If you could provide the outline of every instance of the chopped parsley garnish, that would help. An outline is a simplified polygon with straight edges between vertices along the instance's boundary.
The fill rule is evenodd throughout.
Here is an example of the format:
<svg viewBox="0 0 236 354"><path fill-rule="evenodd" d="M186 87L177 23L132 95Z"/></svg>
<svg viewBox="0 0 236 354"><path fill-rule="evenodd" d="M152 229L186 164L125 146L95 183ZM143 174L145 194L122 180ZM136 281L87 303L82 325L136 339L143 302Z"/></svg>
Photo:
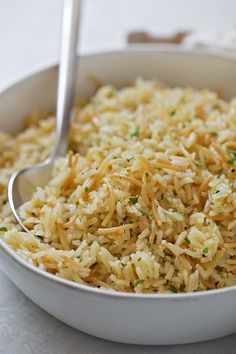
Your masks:
<svg viewBox="0 0 236 354"><path fill-rule="evenodd" d="M217 137L218 135L219 134L215 131L211 131L210 134L212 137Z"/></svg>
<svg viewBox="0 0 236 354"><path fill-rule="evenodd" d="M210 225L210 220L209 222L205 222L204 221L203 226L207 226Z"/></svg>
<svg viewBox="0 0 236 354"><path fill-rule="evenodd" d="M228 164L233 164L235 162L236 158L236 150L232 150L228 152L233 155L233 158L232 158L228 160L227 161Z"/></svg>
<svg viewBox="0 0 236 354"><path fill-rule="evenodd" d="M220 190L218 190L213 194L217 194L220 193Z"/></svg>
<svg viewBox="0 0 236 354"><path fill-rule="evenodd" d="M233 164L235 160L235 158L230 158L232 159L227 160L228 165L229 164Z"/></svg>
<svg viewBox="0 0 236 354"><path fill-rule="evenodd" d="M195 166L200 167L198 168L202 168L205 167L201 164L197 162L193 162Z"/></svg>
<svg viewBox="0 0 236 354"><path fill-rule="evenodd" d="M113 98L115 95L115 91L112 87L111 90L107 92L106 97L109 98Z"/></svg>
<svg viewBox="0 0 236 354"><path fill-rule="evenodd" d="M234 157L236 160L236 150L231 150L230 152Z"/></svg>
<svg viewBox="0 0 236 354"><path fill-rule="evenodd" d="M0 232L6 232L7 230L7 228L5 227L0 227Z"/></svg>
<svg viewBox="0 0 236 354"><path fill-rule="evenodd" d="M124 268L125 266L125 264L121 262L121 264Z"/></svg>
<svg viewBox="0 0 236 354"><path fill-rule="evenodd" d="M140 258L139 256L138 261L141 261L141 257Z"/></svg>
<svg viewBox="0 0 236 354"><path fill-rule="evenodd" d="M186 236L184 240L189 244L190 244L190 241L188 237Z"/></svg>
<svg viewBox="0 0 236 354"><path fill-rule="evenodd" d="M149 249L151 246L150 242L147 242L146 245Z"/></svg>
<svg viewBox="0 0 236 354"><path fill-rule="evenodd" d="M137 197L130 197L129 199L131 203L135 205L138 201L139 196L135 196Z"/></svg>
<svg viewBox="0 0 236 354"><path fill-rule="evenodd" d="M203 252L204 254L208 253L208 247L207 247L203 249Z"/></svg>
<svg viewBox="0 0 236 354"><path fill-rule="evenodd" d="M159 167L157 167L156 170L161 171L161 168Z"/></svg>
<svg viewBox="0 0 236 354"><path fill-rule="evenodd" d="M176 114L176 110L175 109L171 111L170 114L172 116L174 116Z"/></svg>
<svg viewBox="0 0 236 354"><path fill-rule="evenodd" d="M86 192L87 193L89 189L87 186L84 188L85 193Z"/></svg>
<svg viewBox="0 0 236 354"><path fill-rule="evenodd" d="M164 198L164 194L162 192L161 196L161 200L165 199Z"/></svg>
<svg viewBox="0 0 236 354"><path fill-rule="evenodd" d="M138 137L139 136L140 128L139 127L135 127L132 131L130 135L132 137Z"/></svg>
<svg viewBox="0 0 236 354"><path fill-rule="evenodd" d="M174 293L178 293L177 289L173 286L170 286L170 290Z"/></svg>
<svg viewBox="0 0 236 354"><path fill-rule="evenodd" d="M144 211L142 210L140 210L141 215L144 216L146 215Z"/></svg>
<svg viewBox="0 0 236 354"><path fill-rule="evenodd" d="M135 287L139 285L141 285L145 282L144 281L143 279L136 279L134 285Z"/></svg>
<svg viewBox="0 0 236 354"><path fill-rule="evenodd" d="M145 176L148 177L149 175L149 173L145 171Z"/></svg>
<svg viewBox="0 0 236 354"><path fill-rule="evenodd" d="M226 178L227 174L226 172L222 173L221 174L217 176L217 180L218 179L222 176L225 176Z"/></svg>

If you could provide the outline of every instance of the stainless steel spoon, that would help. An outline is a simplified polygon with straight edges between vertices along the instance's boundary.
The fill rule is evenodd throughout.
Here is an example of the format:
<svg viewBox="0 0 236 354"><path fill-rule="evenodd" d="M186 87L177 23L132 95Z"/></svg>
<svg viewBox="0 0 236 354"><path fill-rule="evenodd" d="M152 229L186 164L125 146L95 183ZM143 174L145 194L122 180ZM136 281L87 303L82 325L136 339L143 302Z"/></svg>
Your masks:
<svg viewBox="0 0 236 354"><path fill-rule="evenodd" d="M80 0L64 0L63 17L62 27L61 46L57 99L56 124L56 135L55 148L52 156L45 161L36 165L28 167L14 173L9 181L8 190L8 198L11 209L15 218L25 231L29 231L22 221L17 211L18 208L24 203L29 200L36 188L45 186L50 179L55 159L61 156L65 156L67 149L68 133L70 122L70 112L74 96L76 55L80 6Z"/></svg>

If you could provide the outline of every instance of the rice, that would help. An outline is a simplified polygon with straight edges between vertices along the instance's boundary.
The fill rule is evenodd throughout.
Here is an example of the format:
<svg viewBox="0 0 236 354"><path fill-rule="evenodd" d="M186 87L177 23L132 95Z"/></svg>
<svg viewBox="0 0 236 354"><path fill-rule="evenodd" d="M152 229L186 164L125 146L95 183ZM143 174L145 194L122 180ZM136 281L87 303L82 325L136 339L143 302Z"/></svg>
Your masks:
<svg viewBox="0 0 236 354"><path fill-rule="evenodd" d="M111 86L102 86L88 102L78 103L73 110L73 120L70 134L68 155L56 161L52 179L45 188L38 188L31 200L20 207L20 215L31 233L23 232L13 219L7 200L7 183L13 171L38 162L50 156L54 142L55 118L35 112L27 119L25 130L15 136L0 132L0 233L2 238L22 257L37 267L57 276L76 282L115 291L153 293L170 293L199 291L236 285L236 100L227 102L219 98L217 94L208 90L195 90L191 88L169 88L157 82L137 79L133 85L118 90Z"/></svg>

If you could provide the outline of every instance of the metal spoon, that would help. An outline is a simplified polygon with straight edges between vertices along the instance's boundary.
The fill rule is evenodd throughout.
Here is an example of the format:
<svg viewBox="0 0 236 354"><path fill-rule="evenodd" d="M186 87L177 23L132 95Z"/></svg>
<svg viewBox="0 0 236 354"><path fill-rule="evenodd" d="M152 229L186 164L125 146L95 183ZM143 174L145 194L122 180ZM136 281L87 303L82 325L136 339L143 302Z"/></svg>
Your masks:
<svg viewBox="0 0 236 354"><path fill-rule="evenodd" d="M65 155L67 151L68 132L70 123L70 114L74 93L75 70L76 60L76 52L78 33L79 16L80 0L64 0L63 17L62 27L61 48L58 85L57 100L56 125L56 137L55 148L52 156L45 161L34 166L27 167L14 173L9 181L8 190L8 196L9 204L15 218L25 231L29 231L22 221L17 211L18 208L24 203L29 200L36 188L45 186L50 179L54 164L55 159Z"/></svg>

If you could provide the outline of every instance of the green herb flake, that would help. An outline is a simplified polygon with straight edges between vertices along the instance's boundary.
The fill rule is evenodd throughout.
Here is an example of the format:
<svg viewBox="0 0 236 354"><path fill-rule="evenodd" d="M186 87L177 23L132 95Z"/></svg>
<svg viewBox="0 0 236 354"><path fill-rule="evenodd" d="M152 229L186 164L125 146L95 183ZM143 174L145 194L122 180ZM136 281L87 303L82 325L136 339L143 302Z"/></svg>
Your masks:
<svg viewBox="0 0 236 354"><path fill-rule="evenodd" d="M194 165L200 168L204 168L205 167L201 164L197 162L194 162Z"/></svg>
<svg viewBox="0 0 236 354"><path fill-rule="evenodd" d="M210 221L209 222L205 222L204 221L203 226L209 226L210 225Z"/></svg>
<svg viewBox="0 0 236 354"><path fill-rule="evenodd" d="M148 248L151 248L151 246L150 242L147 242L146 245Z"/></svg>
<svg viewBox="0 0 236 354"><path fill-rule="evenodd" d="M130 135L132 137L138 137L140 132L140 128L139 127L135 127L132 131Z"/></svg>
<svg viewBox="0 0 236 354"><path fill-rule="evenodd" d="M145 171L145 176L148 177L149 175L149 173Z"/></svg>
<svg viewBox="0 0 236 354"><path fill-rule="evenodd" d="M177 289L173 286L170 286L170 291L172 291L174 293L178 293Z"/></svg>
<svg viewBox="0 0 236 354"><path fill-rule="evenodd" d="M107 92L106 97L109 98L113 98L115 95L115 91L112 87L111 90Z"/></svg>
<svg viewBox="0 0 236 354"><path fill-rule="evenodd" d="M216 194L220 193L220 190L217 190L217 192L216 190L214 194Z"/></svg>
<svg viewBox="0 0 236 354"><path fill-rule="evenodd" d="M140 258L139 256L138 261L141 261L141 257Z"/></svg>
<svg viewBox="0 0 236 354"><path fill-rule="evenodd" d="M232 159L227 160L228 165L229 164L233 164L235 160L235 158L230 158Z"/></svg>
<svg viewBox="0 0 236 354"><path fill-rule="evenodd" d="M234 157L236 160L236 150L231 150L230 152Z"/></svg>
<svg viewBox="0 0 236 354"><path fill-rule="evenodd" d="M221 173L221 174L217 176L217 180L218 179L222 176L226 177L227 175L227 173L225 172L223 173Z"/></svg>
<svg viewBox="0 0 236 354"><path fill-rule="evenodd" d="M143 210L140 210L141 215L144 217L146 214Z"/></svg>
<svg viewBox="0 0 236 354"><path fill-rule="evenodd" d="M121 262L121 264L124 268L125 266L125 264Z"/></svg>
<svg viewBox="0 0 236 354"><path fill-rule="evenodd" d="M89 189L87 186L84 188L85 193L86 192L87 193Z"/></svg>
<svg viewBox="0 0 236 354"><path fill-rule="evenodd" d="M7 230L7 228L5 227L0 227L0 232L6 232Z"/></svg>
<svg viewBox="0 0 236 354"><path fill-rule="evenodd" d="M190 244L190 241L188 237L186 236L184 240L189 244Z"/></svg>
<svg viewBox="0 0 236 354"><path fill-rule="evenodd" d="M176 114L176 110L175 109L171 111L170 114L172 116L174 116Z"/></svg>
<svg viewBox="0 0 236 354"><path fill-rule="evenodd" d="M132 204L135 205L138 201L139 196L135 196L137 197L130 197L129 199Z"/></svg>
<svg viewBox="0 0 236 354"><path fill-rule="evenodd" d="M159 167L157 167L156 170L160 171L163 170Z"/></svg>
<svg viewBox="0 0 236 354"><path fill-rule="evenodd" d="M144 280L142 279L136 279L134 285L136 288L138 285L142 285L144 282Z"/></svg>
<svg viewBox="0 0 236 354"><path fill-rule="evenodd" d="M165 199L164 198L164 194L162 192L161 196L161 200Z"/></svg>
<svg viewBox="0 0 236 354"><path fill-rule="evenodd" d="M219 134L215 131L211 131L210 134L212 137L217 137L218 135Z"/></svg>
<svg viewBox="0 0 236 354"><path fill-rule="evenodd" d="M208 247L205 247L203 250L204 255L205 254L208 253Z"/></svg>
<svg viewBox="0 0 236 354"><path fill-rule="evenodd" d="M221 108L219 104L216 104L211 107L214 109L220 109Z"/></svg>

